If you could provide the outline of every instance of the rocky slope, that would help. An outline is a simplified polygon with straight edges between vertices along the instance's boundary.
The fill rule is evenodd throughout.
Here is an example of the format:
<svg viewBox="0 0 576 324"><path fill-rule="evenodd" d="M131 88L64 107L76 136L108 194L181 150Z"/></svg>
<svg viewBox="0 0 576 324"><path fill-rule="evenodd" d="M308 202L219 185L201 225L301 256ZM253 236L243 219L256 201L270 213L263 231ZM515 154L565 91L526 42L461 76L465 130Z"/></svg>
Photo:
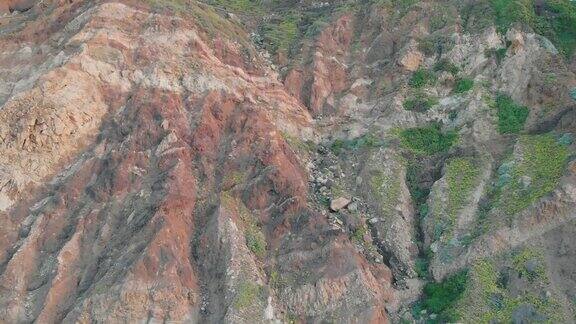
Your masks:
<svg viewBox="0 0 576 324"><path fill-rule="evenodd" d="M576 37L576 7L570 1L295 1L73 0L20 1L2 1L0 8L0 322L206 322L210 323L301 322L385 323L390 322L574 322L576 318L576 166L572 136L576 129ZM523 15L507 15L515 9Z"/></svg>

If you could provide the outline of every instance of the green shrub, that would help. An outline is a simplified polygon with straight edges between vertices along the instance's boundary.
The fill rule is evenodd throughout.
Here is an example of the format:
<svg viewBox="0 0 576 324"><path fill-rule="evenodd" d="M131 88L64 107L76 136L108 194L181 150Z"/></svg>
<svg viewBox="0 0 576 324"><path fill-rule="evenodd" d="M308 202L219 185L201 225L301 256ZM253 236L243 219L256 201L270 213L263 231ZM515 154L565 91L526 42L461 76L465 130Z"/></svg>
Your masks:
<svg viewBox="0 0 576 324"><path fill-rule="evenodd" d="M295 42L299 35L298 23L300 19L298 15L293 14L284 15L280 20L268 22L261 26L261 34L262 32L265 47L272 53L283 52L288 52L291 45Z"/></svg>
<svg viewBox="0 0 576 324"><path fill-rule="evenodd" d="M409 81L409 85L414 88L421 88L427 85L433 85L436 80L436 78L434 74L427 70L422 68L421 68L416 71L413 74L410 80Z"/></svg>
<svg viewBox="0 0 576 324"><path fill-rule="evenodd" d="M576 100L576 88L573 88L570 93L570 95L572 98L572 99Z"/></svg>
<svg viewBox="0 0 576 324"><path fill-rule="evenodd" d="M431 55L444 53L449 51L454 45L453 40L449 37L445 35L433 35L419 40L418 45L418 49L427 56L431 56Z"/></svg>
<svg viewBox="0 0 576 324"><path fill-rule="evenodd" d="M445 71L455 75L459 72L459 68L455 65L446 59L442 59L434 65L434 71L438 72Z"/></svg>
<svg viewBox="0 0 576 324"><path fill-rule="evenodd" d="M263 257L266 253L266 248L267 244L264 235L258 226L253 225L248 227L245 231L245 235L246 245L256 256Z"/></svg>
<svg viewBox="0 0 576 324"><path fill-rule="evenodd" d="M495 50L495 56L498 63L502 62L506 56L507 51L508 49L504 47L505 48L500 48Z"/></svg>
<svg viewBox="0 0 576 324"><path fill-rule="evenodd" d="M415 270L419 278L428 278L429 261L425 258L419 258L415 260Z"/></svg>
<svg viewBox="0 0 576 324"><path fill-rule="evenodd" d="M465 291L468 280L468 275L467 271L462 271L447 278L443 281L439 283L432 282L425 285L424 290L424 294L423 307L430 313L436 314L440 317L437 321L442 322L448 322L456 320L453 308L460 299Z"/></svg>
<svg viewBox="0 0 576 324"><path fill-rule="evenodd" d="M430 17L429 24L431 32L433 32L441 29L452 23L453 19L452 17L451 19L450 13L446 11L449 8L437 6L433 11L436 13Z"/></svg>
<svg viewBox="0 0 576 324"><path fill-rule="evenodd" d="M416 153L423 154L433 154L447 151L455 142L457 138L457 134L454 132L449 132L445 133L441 132L439 124L433 124L428 126L419 128L410 128L401 131L400 135L403 146Z"/></svg>
<svg viewBox="0 0 576 324"><path fill-rule="evenodd" d="M471 90L475 82L471 79L463 78L459 78L461 79L457 79L454 89L454 93L460 94L468 91Z"/></svg>
<svg viewBox="0 0 576 324"><path fill-rule="evenodd" d="M517 133L522 130L529 113L529 109L527 107L516 104L509 96L503 94L499 94L496 99L496 104L498 119L498 129L501 134Z"/></svg>
<svg viewBox="0 0 576 324"><path fill-rule="evenodd" d="M438 99L433 97L429 97L424 94L420 93L406 99L403 103L404 109L411 111L421 112L425 112L433 106L438 104Z"/></svg>
<svg viewBox="0 0 576 324"><path fill-rule="evenodd" d="M321 33L322 29L323 31L328 25L329 27L329 22L324 19L317 19L312 22L307 28L305 33L306 37L311 38Z"/></svg>
<svg viewBox="0 0 576 324"><path fill-rule="evenodd" d="M364 242L364 237L368 232L368 228L365 226L367 225L361 225L354 231L351 237L352 240L360 244Z"/></svg>

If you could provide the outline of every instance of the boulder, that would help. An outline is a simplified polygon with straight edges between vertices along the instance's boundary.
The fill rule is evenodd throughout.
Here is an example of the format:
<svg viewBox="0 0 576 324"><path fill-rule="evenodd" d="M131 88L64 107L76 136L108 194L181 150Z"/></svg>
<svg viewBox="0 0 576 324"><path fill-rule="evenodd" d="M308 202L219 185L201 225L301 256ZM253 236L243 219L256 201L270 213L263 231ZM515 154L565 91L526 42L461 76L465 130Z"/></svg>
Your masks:
<svg viewBox="0 0 576 324"><path fill-rule="evenodd" d="M347 198L343 197L341 197L331 200L330 205L330 209L335 212L340 210L344 208L350 204L351 200Z"/></svg>

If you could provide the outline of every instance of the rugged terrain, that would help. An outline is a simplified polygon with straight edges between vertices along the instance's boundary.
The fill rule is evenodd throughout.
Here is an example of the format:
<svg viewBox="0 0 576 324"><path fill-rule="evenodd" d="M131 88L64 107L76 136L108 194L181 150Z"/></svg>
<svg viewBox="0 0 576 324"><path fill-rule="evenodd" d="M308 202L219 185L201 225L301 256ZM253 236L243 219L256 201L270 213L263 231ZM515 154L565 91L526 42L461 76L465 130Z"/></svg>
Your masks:
<svg viewBox="0 0 576 324"><path fill-rule="evenodd" d="M433 323L440 322L491 323L576 322L576 142L576 4L567 0L402 1L372 0L320 2L311 1L185 0L13 0L0 2L0 323L112 322L291 323Z"/></svg>

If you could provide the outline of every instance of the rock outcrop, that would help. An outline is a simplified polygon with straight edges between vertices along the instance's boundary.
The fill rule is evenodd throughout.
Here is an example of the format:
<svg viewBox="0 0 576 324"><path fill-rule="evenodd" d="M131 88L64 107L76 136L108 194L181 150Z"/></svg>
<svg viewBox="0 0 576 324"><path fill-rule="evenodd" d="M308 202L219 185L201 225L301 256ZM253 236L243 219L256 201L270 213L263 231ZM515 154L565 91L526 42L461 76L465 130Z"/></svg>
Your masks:
<svg viewBox="0 0 576 324"><path fill-rule="evenodd" d="M559 322L571 320L575 312L574 239L576 210L575 117L576 60L554 34L539 35L539 29L521 23L499 26L463 3L424 1L409 4L383 1L267 2L116 0L1 1L0 7L0 323L176 322L207 323L300 323L470 322L481 316L484 322L540 319ZM447 281L453 301L441 307L428 301Z"/></svg>

